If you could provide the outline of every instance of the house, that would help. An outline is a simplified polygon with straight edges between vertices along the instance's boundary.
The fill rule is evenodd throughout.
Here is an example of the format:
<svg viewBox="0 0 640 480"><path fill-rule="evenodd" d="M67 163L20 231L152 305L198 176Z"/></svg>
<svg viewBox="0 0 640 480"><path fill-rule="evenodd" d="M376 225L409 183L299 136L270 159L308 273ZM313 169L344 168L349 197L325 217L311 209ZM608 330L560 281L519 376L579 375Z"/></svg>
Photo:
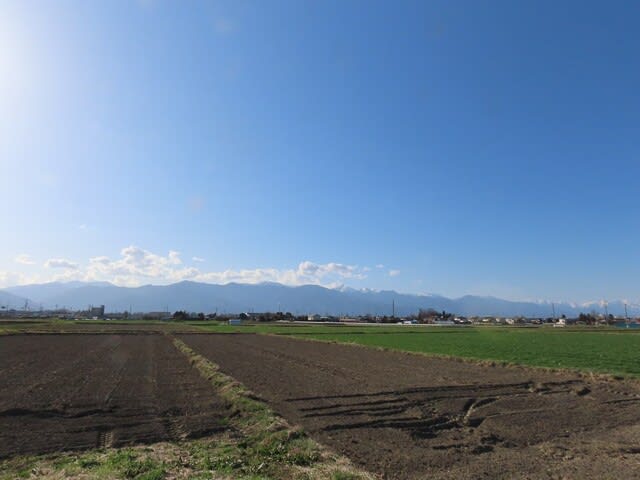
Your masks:
<svg viewBox="0 0 640 480"><path fill-rule="evenodd" d="M357 318L349 317L340 317L339 321L343 323L357 323L361 322L361 319Z"/></svg>
<svg viewBox="0 0 640 480"><path fill-rule="evenodd" d="M454 321L447 319L438 319L433 322L436 325L453 325L455 324Z"/></svg>

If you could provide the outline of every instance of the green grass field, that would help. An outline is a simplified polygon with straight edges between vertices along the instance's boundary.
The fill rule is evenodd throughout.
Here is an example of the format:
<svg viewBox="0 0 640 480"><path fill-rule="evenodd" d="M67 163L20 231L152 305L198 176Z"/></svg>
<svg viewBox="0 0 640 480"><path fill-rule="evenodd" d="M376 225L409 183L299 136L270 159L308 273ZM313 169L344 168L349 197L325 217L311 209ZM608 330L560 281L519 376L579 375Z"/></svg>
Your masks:
<svg viewBox="0 0 640 480"><path fill-rule="evenodd" d="M495 361L542 367L576 369L584 371L640 377L640 330L627 330L611 328L595 328L591 327L558 329L551 328L475 327L456 328L393 326L386 327L370 326L285 326L263 325L234 327L208 325L200 328L216 332L248 332L282 334L327 341L336 341L390 349Z"/></svg>

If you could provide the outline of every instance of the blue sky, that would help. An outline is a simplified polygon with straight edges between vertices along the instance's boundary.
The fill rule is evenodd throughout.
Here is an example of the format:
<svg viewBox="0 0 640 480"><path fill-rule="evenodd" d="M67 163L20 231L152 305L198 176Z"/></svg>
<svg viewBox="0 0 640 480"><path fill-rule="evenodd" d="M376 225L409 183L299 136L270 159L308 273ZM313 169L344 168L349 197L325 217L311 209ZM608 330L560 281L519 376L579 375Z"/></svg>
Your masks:
<svg viewBox="0 0 640 480"><path fill-rule="evenodd" d="M459 295L470 293L513 298L581 301L620 298L639 300L640 67L639 3L635 2L387 1L259 1L173 2L158 0L93 2L1 1L0 6L0 200L0 286L55 279L104 279L127 285L194 279L213 282L274 280L290 284L311 283Z"/></svg>

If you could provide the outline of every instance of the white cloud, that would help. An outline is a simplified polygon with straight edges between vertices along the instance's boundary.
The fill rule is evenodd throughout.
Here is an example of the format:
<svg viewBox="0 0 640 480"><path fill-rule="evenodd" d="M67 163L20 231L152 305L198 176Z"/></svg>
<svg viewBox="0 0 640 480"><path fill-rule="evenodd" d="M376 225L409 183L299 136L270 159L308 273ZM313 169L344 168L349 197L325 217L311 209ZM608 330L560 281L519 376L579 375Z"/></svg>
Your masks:
<svg viewBox="0 0 640 480"><path fill-rule="evenodd" d="M324 264L319 264L309 261L303 261L294 269L287 269L265 268L237 270L228 270L221 272L212 272L202 273L194 277L194 280L217 283L227 283L231 282L246 283L275 282L290 285L314 284L328 286L341 285L340 279L353 279L360 280L366 278L364 270L356 266L332 262Z"/></svg>
<svg viewBox="0 0 640 480"><path fill-rule="evenodd" d="M36 263L30 255L26 254L19 254L19 255L15 257L14 261L17 263L25 265L33 265Z"/></svg>
<svg viewBox="0 0 640 480"><path fill-rule="evenodd" d="M148 280L169 281L177 281L194 277L198 273L192 268L181 267L182 263L179 252L170 250L166 256L158 255L135 246L129 246L121 250L119 259L113 260L105 256L92 257L86 269L85 278L89 280L108 280L118 284L131 285L136 285Z"/></svg>
<svg viewBox="0 0 640 480"><path fill-rule="evenodd" d="M35 283L39 281L39 277L36 275L30 276L20 273L14 272L0 271L0 288L26 284Z"/></svg>
<svg viewBox="0 0 640 480"><path fill-rule="evenodd" d="M382 264L377 264L375 267L378 269L384 269L384 265Z"/></svg>
<svg viewBox="0 0 640 480"><path fill-rule="evenodd" d="M44 265L47 268L57 268L70 269L74 269L74 270L78 268L78 264L69 260L61 258L54 258L46 261Z"/></svg>
<svg viewBox="0 0 640 480"><path fill-rule="evenodd" d="M304 261L299 264L297 271L298 275L303 276L322 278L333 273L344 278L365 278L359 272L358 267L354 266L337 263L318 264L308 261Z"/></svg>
<svg viewBox="0 0 640 480"><path fill-rule="evenodd" d="M182 262L180 258L180 253L176 251L169 251L168 258L169 262L174 265L178 265L182 264Z"/></svg>
<svg viewBox="0 0 640 480"><path fill-rule="evenodd" d="M192 256L192 261L201 263L206 261L205 260L205 259L200 257L194 256L193 258Z"/></svg>
<svg viewBox="0 0 640 480"><path fill-rule="evenodd" d="M94 257L90 259L90 263L99 264L107 264L111 262L111 260L106 256L100 256L98 257Z"/></svg>
<svg viewBox="0 0 640 480"><path fill-rule="evenodd" d="M391 277L394 277L399 275L400 274L400 270L396 269L392 269L388 271L388 275Z"/></svg>
<svg viewBox="0 0 640 480"><path fill-rule="evenodd" d="M301 262L294 268L284 269L276 268L230 269L222 271L204 271L198 268L184 265L179 252L171 249L166 255L157 254L133 245L121 249L119 257L98 256L90 258L87 264L81 266L74 262L63 258L53 258L46 261L44 265L50 269L59 269L60 271L47 277L44 281L59 280L77 280L90 281L105 280L121 286L137 286L148 283L159 284L173 283L184 280L190 280L213 283L227 283L231 282L244 283L276 282L291 286L309 284L328 286L342 285L345 280L361 280L366 278L367 268L335 262L317 263L308 260ZM4 283L9 284L23 283L20 278L4 276ZM194 262L203 262L204 258L192 257Z"/></svg>

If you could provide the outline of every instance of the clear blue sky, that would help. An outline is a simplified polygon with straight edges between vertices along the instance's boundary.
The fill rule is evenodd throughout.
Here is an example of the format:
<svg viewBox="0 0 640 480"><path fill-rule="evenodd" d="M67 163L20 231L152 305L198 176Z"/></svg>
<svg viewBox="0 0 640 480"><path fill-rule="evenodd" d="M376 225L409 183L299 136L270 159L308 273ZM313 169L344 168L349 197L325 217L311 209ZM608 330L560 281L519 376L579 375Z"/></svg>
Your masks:
<svg viewBox="0 0 640 480"><path fill-rule="evenodd" d="M640 61L640 2L480 1L256 1L177 2L161 1L0 1L0 219L0 286L59 278L104 279L124 284L165 283L185 278L217 282L271 280L440 293L451 296L473 293L513 298L581 301L617 298L640 300Z"/></svg>

